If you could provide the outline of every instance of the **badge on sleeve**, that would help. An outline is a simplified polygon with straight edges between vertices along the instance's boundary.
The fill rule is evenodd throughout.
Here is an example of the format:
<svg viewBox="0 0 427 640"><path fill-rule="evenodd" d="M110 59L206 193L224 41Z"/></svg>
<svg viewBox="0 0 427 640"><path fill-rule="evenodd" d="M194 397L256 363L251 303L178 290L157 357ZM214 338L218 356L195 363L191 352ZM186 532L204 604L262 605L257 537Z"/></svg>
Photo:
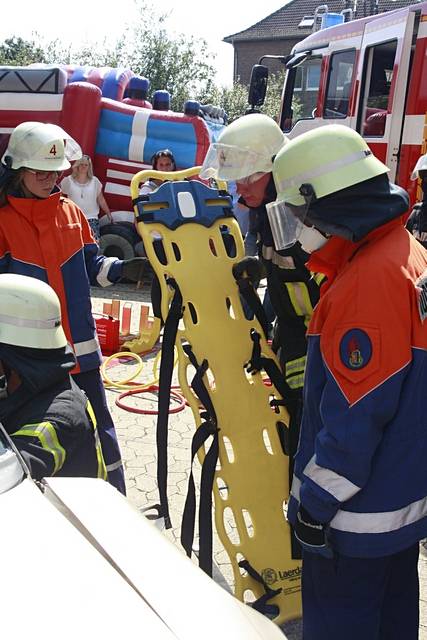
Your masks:
<svg viewBox="0 0 427 640"><path fill-rule="evenodd" d="M358 328L353 328L349 330L342 336L339 347L340 358L343 365L348 369L355 371L362 369L370 362L372 355L372 345L371 340L367 333L363 330Z"/></svg>

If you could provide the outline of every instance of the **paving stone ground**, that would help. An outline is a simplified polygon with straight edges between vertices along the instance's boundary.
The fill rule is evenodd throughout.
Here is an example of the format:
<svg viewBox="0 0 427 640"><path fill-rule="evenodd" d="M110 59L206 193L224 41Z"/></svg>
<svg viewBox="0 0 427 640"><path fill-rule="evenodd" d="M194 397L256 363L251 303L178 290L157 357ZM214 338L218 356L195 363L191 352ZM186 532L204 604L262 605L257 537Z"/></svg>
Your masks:
<svg viewBox="0 0 427 640"><path fill-rule="evenodd" d="M136 507L141 509L158 502L157 480L156 427L156 415L142 415L123 410L116 405L116 401L123 389L107 389L108 403L114 419L124 461L128 498ZM190 408L185 408L182 412L171 415L169 422L169 459L168 492L172 525L172 529L163 532L173 543L180 547L180 524L187 489L191 441L194 431L194 421ZM117 299L132 304L132 317L131 332L137 332L141 304L149 304L149 287L146 282L139 290L133 285L116 285L108 289L92 289L92 302L94 312L101 313L103 303L112 299ZM214 557L217 569L213 578L225 588L232 591L233 587L233 579L231 567L228 557L217 536L214 535ZM421 592L420 597L420 623L419 640L427 640L427 557L421 554L419 563ZM115 360L108 371L109 377L118 382L132 375L136 370L135 364L126 361ZM139 397L129 397L123 400L131 407L155 410L157 406L157 397L152 394L144 394L143 400ZM153 367L156 353L144 357L144 367L137 381L149 382L154 378ZM302 640L301 620L285 624L283 629L288 640ZM194 472L196 484L199 482L200 472L196 462Z"/></svg>

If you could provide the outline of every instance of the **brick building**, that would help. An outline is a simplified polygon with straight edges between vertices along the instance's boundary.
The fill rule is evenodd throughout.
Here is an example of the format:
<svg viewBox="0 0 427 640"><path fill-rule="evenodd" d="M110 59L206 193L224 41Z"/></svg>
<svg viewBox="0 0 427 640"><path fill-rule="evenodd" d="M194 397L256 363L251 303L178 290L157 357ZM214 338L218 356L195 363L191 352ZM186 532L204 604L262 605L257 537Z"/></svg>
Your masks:
<svg viewBox="0 0 427 640"><path fill-rule="evenodd" d="M295 44L303 39L312 32L315 9L322 3L318 0L291 0L287 4L257 23L240 32L225 37L223 41L232 45L234 49L234 66L233 79L244 84L249 84L252 65L257 64L261 56L268 54L279 55L285 55L289 53ZM413 4L418 0L378 0L378 6L375 0L358 0L357 5L357 12L353 19L367 16L376 13L381 13ZM339 13L348 6L354 6L346 0L328 0L328 11ZM271 61L267 64L272 72L283 69L282 64Z"/></svg>

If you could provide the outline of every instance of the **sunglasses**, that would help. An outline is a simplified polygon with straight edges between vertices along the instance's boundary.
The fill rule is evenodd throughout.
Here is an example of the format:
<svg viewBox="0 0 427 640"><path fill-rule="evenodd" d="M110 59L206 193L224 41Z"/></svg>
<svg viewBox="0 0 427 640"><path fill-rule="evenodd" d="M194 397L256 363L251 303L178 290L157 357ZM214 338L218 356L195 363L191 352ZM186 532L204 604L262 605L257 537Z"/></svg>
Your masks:
<svg viewBox="0 0 427 640"><path fill-rule="evenodd" d="M48 178L49 177L54 176L56 177L59 173L58 171L36 170L26 168L26 171L34 175L35 175L37 181L42 181Z"/></svg>

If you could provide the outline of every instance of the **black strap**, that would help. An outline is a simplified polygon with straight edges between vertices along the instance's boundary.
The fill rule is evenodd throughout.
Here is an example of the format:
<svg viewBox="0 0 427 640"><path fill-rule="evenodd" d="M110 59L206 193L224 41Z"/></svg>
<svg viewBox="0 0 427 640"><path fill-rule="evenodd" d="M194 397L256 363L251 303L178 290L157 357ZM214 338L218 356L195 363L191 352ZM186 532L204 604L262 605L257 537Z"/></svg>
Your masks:
<svg viewBox="0 0 427 640"><path fill-rule="evenodd" d="M201 475L199 509L199 567L212 577L212 492L216 466L219 452L218 433L216 414L203 378L209 366L206 359L199 366L192 350L191 345L187 344L182 347L196 370L192 383L193 390L205 408L201 415L203 421L197 429L192 440L191 453L191 467L186 500L182 519L181 538L181 544L190 558L191 556L194 538L194 534L196 510L196 501L195 486L193 474L193 463L199 449L203 447L208 438L212 436L211 445L205 455L202 467Z"/></svg>
<svg viewBox="0 0 427 640"><path fill-rule="evenodd" d="M156 434L157 450L157 479L160 503L159 516L164 518L165 528L168 529L172 526L170 518L167 494L168 452L168 425L171 384L174 365L174 347L179 321L182 316L182 296L178 285L174 279L170 278L166 282L174 289L174 293L165 323L163 335L159 380L158 403L158 413Z"/></svg>
<svg viewBox="0 0 427 640"><path fill-rule="evenodd" d="M252 578L263 586L265 593L250 605L262 614L274 617L278 615L279 611L278 605L268 604L268 601L282 592L282 588L273 589L269 586L258 572L251 565L248 560L245 559L238 562L239 567L243 568L249 575Z"/></svg>
<svg viewBox="0 0 427 640"><path fill-rule="evenodd" d="M262 328L266 339L268 339L268 329L269 323L262 304L253 283L249 277L239 274L233 270L234 275L241 295L254 314Z"/></svg>
<svg viewBox="0 0 427 640"><path fill-rule="evenodd" d="M281 395L284 405L286 406L287 401L291 399L294 395L286 381L282 372L279 367L273 359L263 356L261 350L260 335L256 330L252 329L250 335L253 342L253 349L251 359L246 366L248 372L253 373L265 370L273 385ZM273 401L273 406L277 406L283 403L277 399Z"/></svg>

